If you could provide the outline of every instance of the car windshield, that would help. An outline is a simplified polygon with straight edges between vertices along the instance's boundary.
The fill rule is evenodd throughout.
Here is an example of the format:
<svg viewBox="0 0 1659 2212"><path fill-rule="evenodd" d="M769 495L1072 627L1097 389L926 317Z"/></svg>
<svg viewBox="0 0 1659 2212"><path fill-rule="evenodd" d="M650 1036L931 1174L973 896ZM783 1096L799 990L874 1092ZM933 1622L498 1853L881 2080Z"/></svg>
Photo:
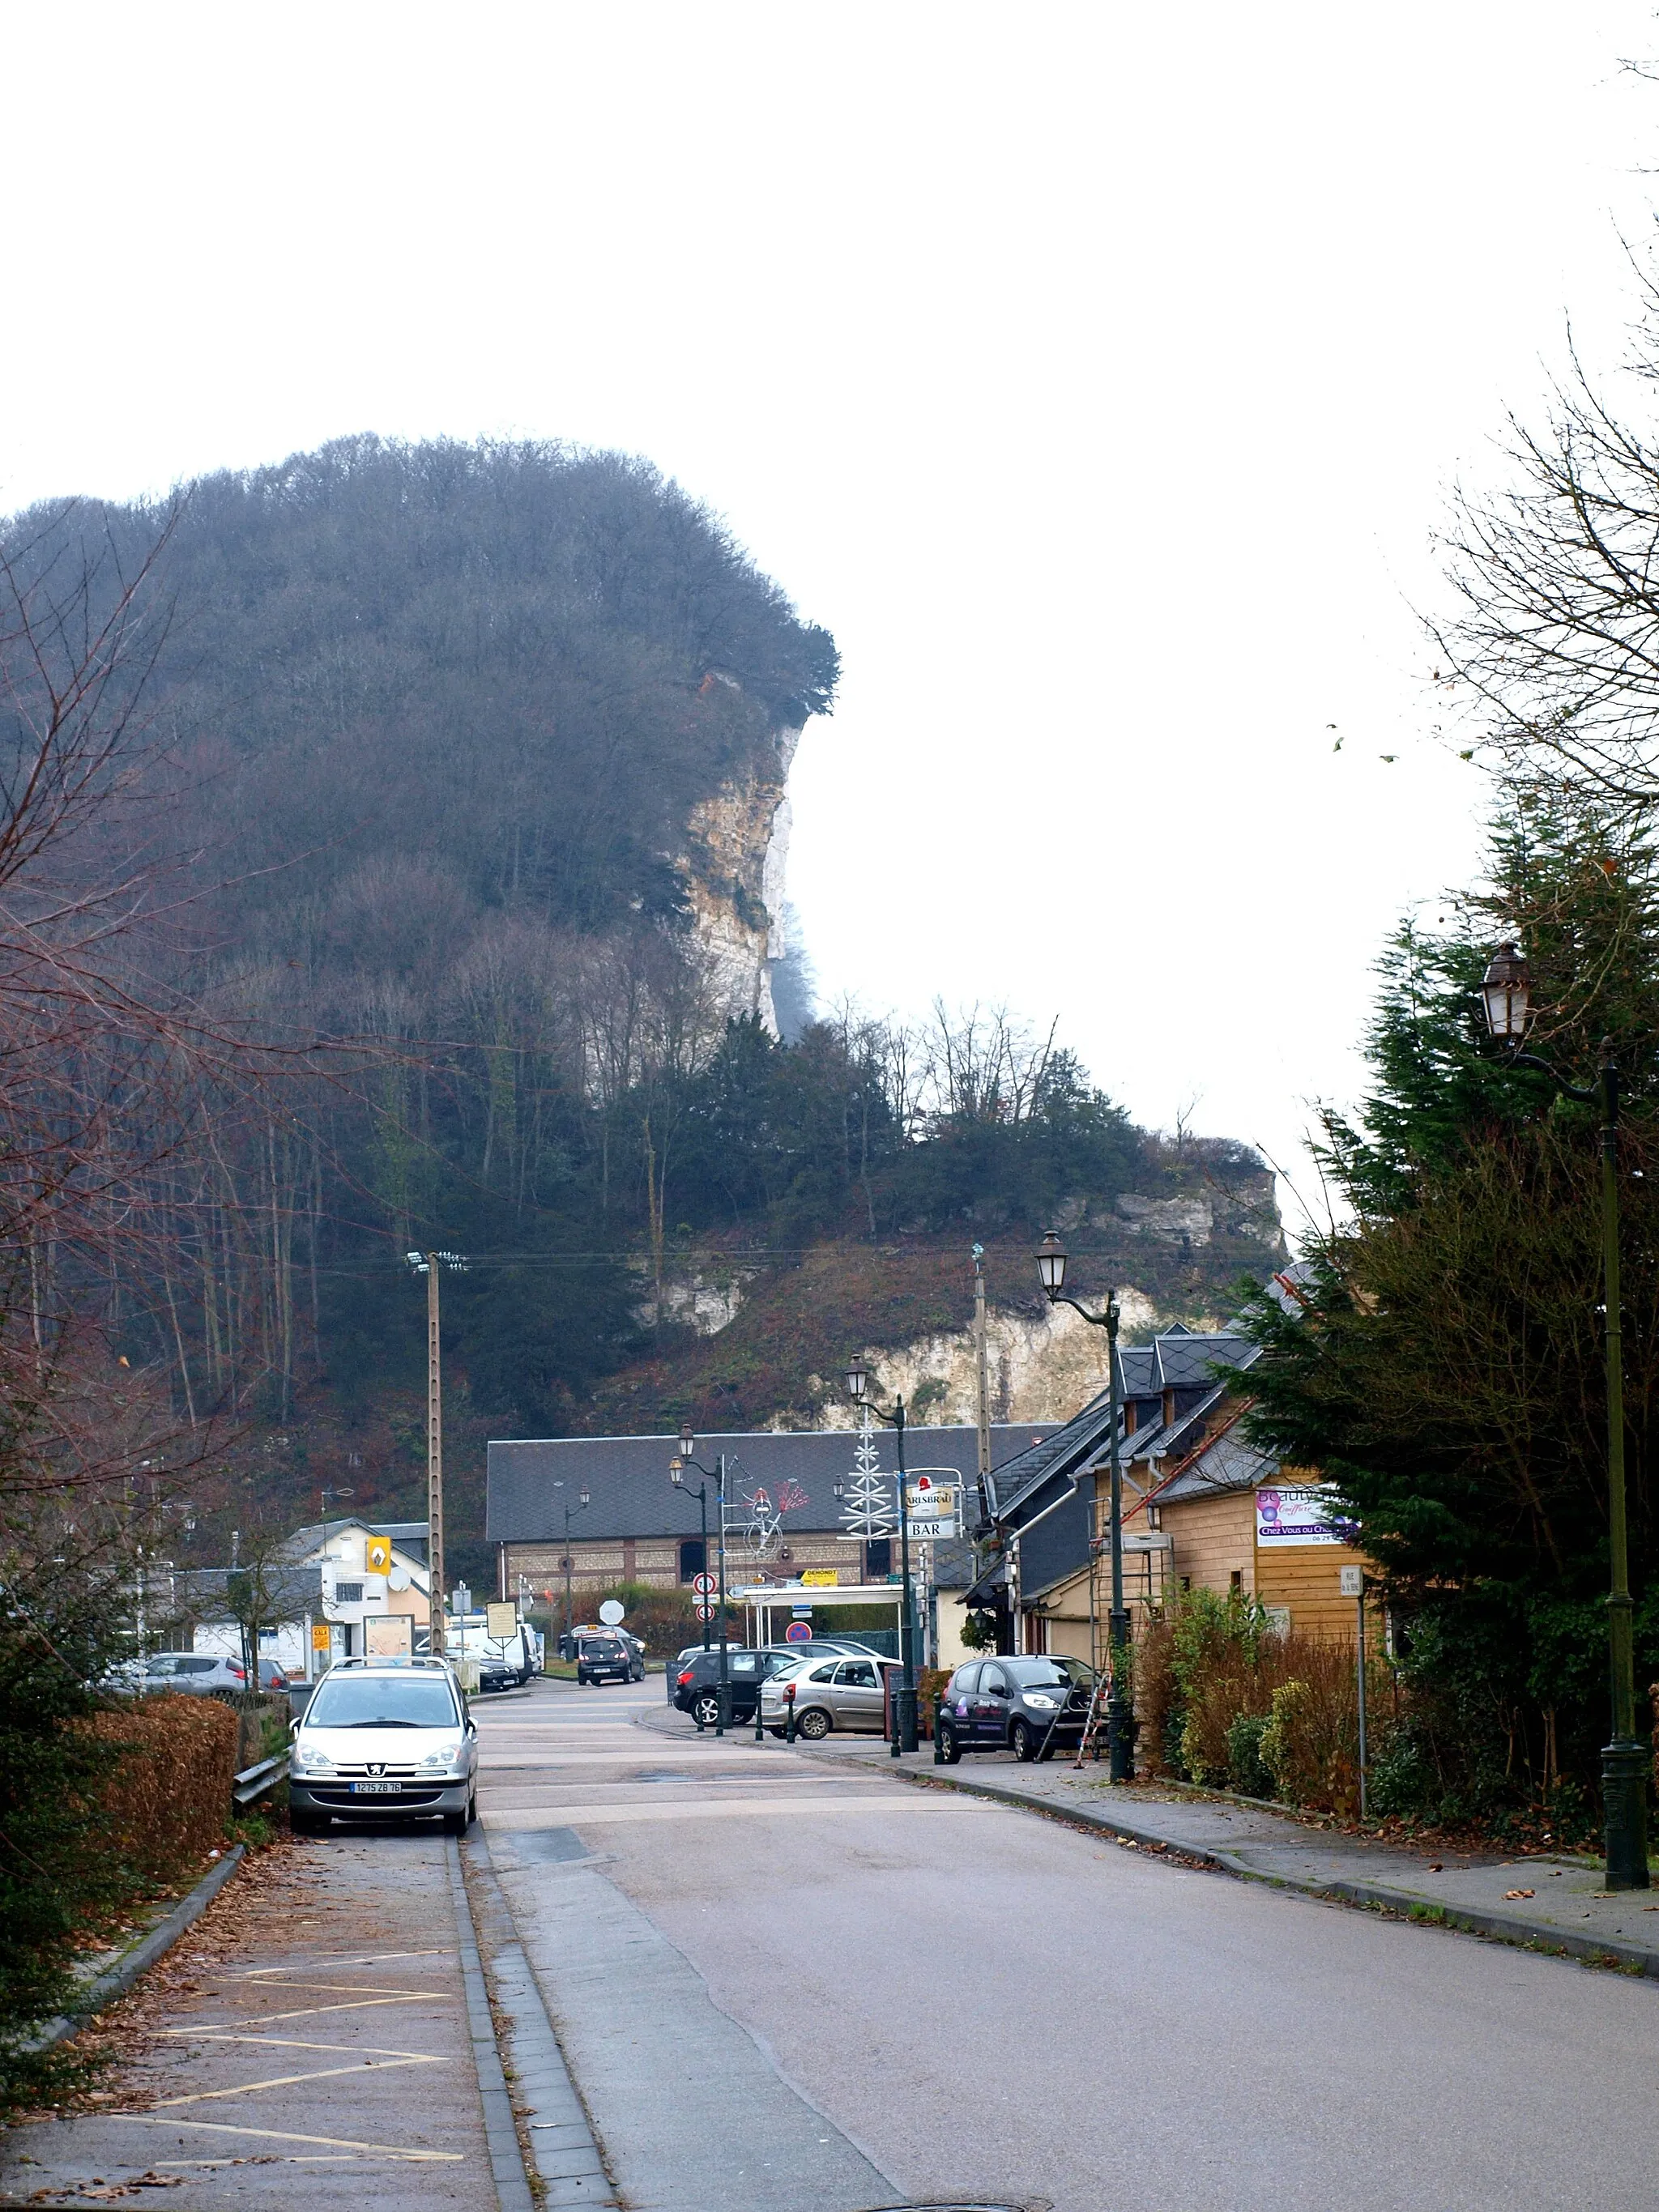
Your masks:
<svg viewBox="0 0 1659 2212"><path fill-rule="evenodd" d="M313 1694L305 1717L305 1725L333 1728L392 1727L455 1729L460 1723L448 1680L440 1675L349 1674L337 1671L326 1677Z"/></svg>
<svg viewBox="0 0 1659 2212"><path fill-rule="evenodd" d="M1061 1656L1002 1660L1002 1663L1019 1689L1064 1687L1091 1687L1094 1680L1092 1670L1083 1662Z"/></svg>
<svg viewBox="0 0 1659 2212"><path fill-rule="evenodd" d="M621 1656L621 1646L616 1640L608 1638L590 1638L584 1641L582 1647L584 1656L589 1657L612 1658Z"/></svg>

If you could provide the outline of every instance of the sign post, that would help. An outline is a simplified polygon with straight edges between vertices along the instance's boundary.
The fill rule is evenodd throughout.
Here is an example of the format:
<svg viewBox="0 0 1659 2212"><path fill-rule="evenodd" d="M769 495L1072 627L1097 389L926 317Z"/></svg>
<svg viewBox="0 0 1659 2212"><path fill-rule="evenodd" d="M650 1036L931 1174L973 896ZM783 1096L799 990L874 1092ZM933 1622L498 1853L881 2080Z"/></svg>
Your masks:
<svg viewBox="0 0 1659 2212"><path fill-rule="evenodd" d="M1365 1623L1363 1566L1357 1565L1342 1565L1339 1570L1340 1595L1358 1600L1357 1681L1358 1704L1359 1807L1361 1820L1366 1818L1367 1778L1365 1648Z"/></svg>

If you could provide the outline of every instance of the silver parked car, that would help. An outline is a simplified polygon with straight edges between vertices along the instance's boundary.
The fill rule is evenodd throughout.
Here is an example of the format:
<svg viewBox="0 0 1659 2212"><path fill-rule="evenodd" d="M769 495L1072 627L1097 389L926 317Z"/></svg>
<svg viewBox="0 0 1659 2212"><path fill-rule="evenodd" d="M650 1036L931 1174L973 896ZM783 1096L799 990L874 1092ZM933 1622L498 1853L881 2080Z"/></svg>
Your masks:
<svg viewBox="0 0 1659 2212"><path fill-rule="evenodd" d="M443 1660L417 1658L400 1664L373 1660L346 1660L335 1667L319 1681L294 1730L289 1769L290 1826L299 1832L319 1832L336 1819L354 1821L390 1816L441 1819L446 1832L459 1836L475 1818L478 1733L452 1668Z"/></svg>
<svg viewBox="0 0 1659 2212"><path fill-rule="evenodd" d="M762 1724L776 1735L786 1729L789 1691L793 1689L797 1734L809 1741L818 1741L834 1730L881 1733L884 1726L885 1673L898 1663L873 1656L842 1656L810 1661L770 1678L762 1689Z"/></svg>
<svg viewBox="0 0 1659 2212"><path fill-rule="evenodd" d="M142 1694L168 1692L230 1698L245 1692L249 1686L246 1673L240 1662L220 1655L189 1653L156 1653L142 1661L129 1661L120 1670L119 1687Z"/></svg>

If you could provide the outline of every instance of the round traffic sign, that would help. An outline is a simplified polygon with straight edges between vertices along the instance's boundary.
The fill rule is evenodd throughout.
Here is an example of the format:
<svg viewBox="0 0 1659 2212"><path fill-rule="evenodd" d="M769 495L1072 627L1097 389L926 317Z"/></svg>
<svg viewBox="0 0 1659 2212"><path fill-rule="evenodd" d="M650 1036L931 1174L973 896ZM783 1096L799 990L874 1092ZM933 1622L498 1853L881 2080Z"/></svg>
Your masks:
<svg viewBox="0 0 1659 2212"><path fill-rule="evenodd" d="M706 1598L713 1595L717 1588L715 1578L706 1572L701 1572L693 1577L691 1588L697 1595Z"/></svg>
<svg viewBox="0 0 1659 2212"><path fill-rule="evenodd" d="M785 1641L793 1644L809 1641L813 1638L811 1622L793 1619L785 1630Z"/></svg>
<svg viewBox="0 0 1659 2212"><path fill-rule="evenodd" d="M599 1620L605 1626L615 1627L624 1620L625 1609L621 1601L613 1598L604 1601L599 1609Z"/></svg>
<svg viewBox="0 0 1659 2212"><path fill-rule="evenodd" d="M709 1621L714 1617L716 1607L706 1602L699 1602L694 1608L696 1617L701 1621Z"/></svg>

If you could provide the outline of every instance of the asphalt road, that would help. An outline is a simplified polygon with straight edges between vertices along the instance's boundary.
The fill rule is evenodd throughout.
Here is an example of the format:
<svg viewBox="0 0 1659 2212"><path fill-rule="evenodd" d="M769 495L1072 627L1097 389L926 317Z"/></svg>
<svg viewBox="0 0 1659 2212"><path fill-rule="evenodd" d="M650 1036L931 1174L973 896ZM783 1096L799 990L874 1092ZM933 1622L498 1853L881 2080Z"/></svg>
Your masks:
<svg viewBox="0 0 1659 2212"><path fill-rule="evenodd" d="M529 1697L480 1706L487 1758L481 1801L490 1854L624 2202L666 2212L853 2212L908 2198L1052 2203L1058 2212L1625 2212L1651 2200L1659 2152L1659 1990L1655 1984L1155 1863L1045 1820L795 1755L776 1743L660 1734L662 1689L656 1681L631 1689L540 1685Z"/></svg>

